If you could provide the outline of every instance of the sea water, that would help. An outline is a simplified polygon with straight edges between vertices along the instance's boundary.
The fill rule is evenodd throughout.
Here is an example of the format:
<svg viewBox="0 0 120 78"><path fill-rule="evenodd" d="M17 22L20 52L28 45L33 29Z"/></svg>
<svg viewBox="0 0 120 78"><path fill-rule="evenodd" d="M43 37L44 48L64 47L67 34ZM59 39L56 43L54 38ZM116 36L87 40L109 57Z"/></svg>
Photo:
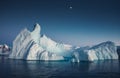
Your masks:
<svg viewBox="0 0 120 78"><path fill-rule="evenodd" d="M47 62L43 61L34 61L18 60L13 60L9 59L5 56L0 56L0 78L120 78L120 61L118 60L107 60L103 61L87 62L73 63L69 61L50 61L52 62L45 61Z"/></svg>

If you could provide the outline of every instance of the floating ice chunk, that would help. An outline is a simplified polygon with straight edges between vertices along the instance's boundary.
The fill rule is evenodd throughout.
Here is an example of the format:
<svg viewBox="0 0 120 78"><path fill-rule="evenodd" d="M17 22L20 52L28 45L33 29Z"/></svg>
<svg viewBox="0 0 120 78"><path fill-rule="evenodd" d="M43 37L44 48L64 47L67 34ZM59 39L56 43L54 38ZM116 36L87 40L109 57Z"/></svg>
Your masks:
<svg viewBox="0 0 120 78"><path fill-rule="evenodd" d="M77 50L77 52L73 53L73 57L72 61L74 62L78 62L78 60L81 61L93 61L98 60L113 59L118 59L117 49L114 43L110 41L106 41L108 42L104 42L100 44L99 44L88 49L82 50Z"/></svg>

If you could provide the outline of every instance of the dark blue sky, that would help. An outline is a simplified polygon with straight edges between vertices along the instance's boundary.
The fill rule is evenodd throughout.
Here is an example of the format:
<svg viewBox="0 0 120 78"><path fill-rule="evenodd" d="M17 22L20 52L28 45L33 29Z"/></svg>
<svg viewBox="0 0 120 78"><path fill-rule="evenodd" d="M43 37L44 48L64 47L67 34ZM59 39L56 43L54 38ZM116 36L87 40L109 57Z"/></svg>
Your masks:
<svg viewBox="0 0 120 78"><path fill-rule="evenodd" d="M22 29L26 27L31 30L34 26L35 23L39 23L41 25L42 31L42 35L43 33L45 34L49 37L56 41L70 44L75 45L82 45L80 46L87 45L92 45L105 41L110 40L118 44L120 44L120 1L118 0L0 0L0 44L6 43L8 44L12 44L12 42L16 36ZM72 9L68 7L70 7L71 5Z"/></svg>

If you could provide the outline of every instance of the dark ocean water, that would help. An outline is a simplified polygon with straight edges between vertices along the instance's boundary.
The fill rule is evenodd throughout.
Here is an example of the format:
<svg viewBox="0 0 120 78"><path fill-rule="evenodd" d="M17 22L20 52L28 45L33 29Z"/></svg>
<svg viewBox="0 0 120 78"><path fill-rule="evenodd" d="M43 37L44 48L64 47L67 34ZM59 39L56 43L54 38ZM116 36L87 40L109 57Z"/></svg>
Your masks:
<svg viewBox="0 0 120 78"><path fill-rule="evenodd" d="M36 61L31 61L19 60L15 60L7 59L7 57L0 56L0 78L120 78L120 61L118 60L110 60L102 61L90 62L86 62L74 63L67 61L50 62Z"/></svg>

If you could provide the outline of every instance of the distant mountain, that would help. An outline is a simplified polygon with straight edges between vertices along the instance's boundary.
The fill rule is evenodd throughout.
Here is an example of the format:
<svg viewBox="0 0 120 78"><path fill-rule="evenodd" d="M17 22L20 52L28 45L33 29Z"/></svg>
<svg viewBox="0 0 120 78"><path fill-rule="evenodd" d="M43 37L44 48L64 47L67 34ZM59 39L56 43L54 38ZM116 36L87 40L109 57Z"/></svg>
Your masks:
<svg viewBox="0 0 120 78"><path fill-rule="evenodd" d="M11 49L8 45L4 44L5 45L0 45L0 55L6 55L10 54Z"/></svg>

